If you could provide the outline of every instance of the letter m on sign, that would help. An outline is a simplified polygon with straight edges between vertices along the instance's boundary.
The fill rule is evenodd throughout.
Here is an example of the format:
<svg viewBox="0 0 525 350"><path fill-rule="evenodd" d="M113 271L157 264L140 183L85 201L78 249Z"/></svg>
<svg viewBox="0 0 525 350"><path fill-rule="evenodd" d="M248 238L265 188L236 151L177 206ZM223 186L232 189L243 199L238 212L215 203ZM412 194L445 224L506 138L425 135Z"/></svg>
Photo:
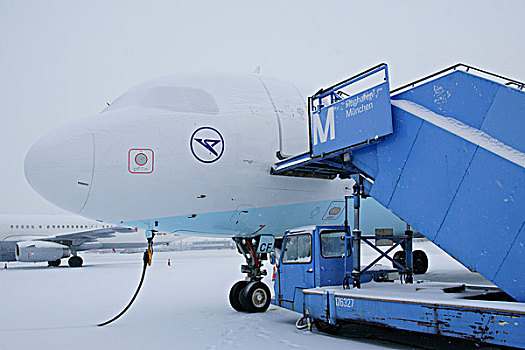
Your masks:
<svg viewBox="0 0 525 350"><path fill-rule="evenodd" d="M315 114L312 119L313 123L313 138L314 145L318 145L318 137L319 139L319 143L325 143L327 140L329 134L331 140L335 140L335 131L334 112L334 108L329 108L327 112L326 121L324 128L323 127L320 118L320 113Z"/></svg>

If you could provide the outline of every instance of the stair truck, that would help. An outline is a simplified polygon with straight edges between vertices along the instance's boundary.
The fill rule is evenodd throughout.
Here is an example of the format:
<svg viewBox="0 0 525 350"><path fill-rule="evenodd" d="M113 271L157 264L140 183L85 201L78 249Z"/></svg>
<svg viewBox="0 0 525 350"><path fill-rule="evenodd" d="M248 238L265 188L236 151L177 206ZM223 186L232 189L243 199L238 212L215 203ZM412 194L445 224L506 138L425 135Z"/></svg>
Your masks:
<svg viewBox="0 0 525 350"><path fill-rule="evenodd" d="M313 95L309 100L310 152L277 162L272 169L272 175L354 179L353 207L354 215L345 221L345 226L303 227L286 232L279 255L275 284L275 304L300 313L306 318L311 318L321 331L335 332L344 323L363 323L472 340L483 343L525 348L525 182L525 95L523 83L462 64L458 64L390 92L387 65L381 64ZM477 271L497 287L415 281L413 276L412 227L472 271ZM408 224L404 235L393 237L393 248L383 251L373 243L384 236L362 234L359 224L361 198L371 196ZM361 266L361 244L373 247L380 257L366 267ZM373 265L382 258L392 260L393 268L378 268ZM389 255L396 245L404 245L405 251L393 259ZM355 82L368 88L356 91Z"/></svg>

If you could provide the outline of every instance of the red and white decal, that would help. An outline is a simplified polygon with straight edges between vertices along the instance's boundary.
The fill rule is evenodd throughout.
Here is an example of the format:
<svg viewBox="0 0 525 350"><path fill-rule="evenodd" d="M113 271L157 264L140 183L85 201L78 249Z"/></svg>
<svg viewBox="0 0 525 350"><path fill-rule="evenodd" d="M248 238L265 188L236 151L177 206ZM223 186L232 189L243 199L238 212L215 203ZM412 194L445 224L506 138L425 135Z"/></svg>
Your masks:
<svg viewBox="0 0 525 350"><path fill-rule="evenodd" d="M129 150L128 155L128 169L130 173L137 174L148 174L153 172L154 168L154 154L153 150L149 149L142 149L134 148Z"/></svg>
<svg viewBox="0 0 525 350"><path fill-rule="evenodd" d="M323 217L323 220L337 220L341 215L344 211L344 207L345 203L344 201L332 201L325 213Z"/></svg>

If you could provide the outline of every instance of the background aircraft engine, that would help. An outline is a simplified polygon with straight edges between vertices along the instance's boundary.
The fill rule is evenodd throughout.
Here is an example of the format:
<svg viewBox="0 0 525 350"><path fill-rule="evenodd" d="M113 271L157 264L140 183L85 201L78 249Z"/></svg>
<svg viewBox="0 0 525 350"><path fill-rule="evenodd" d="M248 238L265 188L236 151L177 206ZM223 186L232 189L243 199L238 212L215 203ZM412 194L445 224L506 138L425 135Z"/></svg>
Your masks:
<svg viewBox="0 0 525 350"><path fill-rule="evenodd" d="M54 261L63 258L69 257L71 253L70 248L67 246L52 242L40 241L27 241L23 242L17 242L15 254L17 260L23 262L37 262Z"/></svg>

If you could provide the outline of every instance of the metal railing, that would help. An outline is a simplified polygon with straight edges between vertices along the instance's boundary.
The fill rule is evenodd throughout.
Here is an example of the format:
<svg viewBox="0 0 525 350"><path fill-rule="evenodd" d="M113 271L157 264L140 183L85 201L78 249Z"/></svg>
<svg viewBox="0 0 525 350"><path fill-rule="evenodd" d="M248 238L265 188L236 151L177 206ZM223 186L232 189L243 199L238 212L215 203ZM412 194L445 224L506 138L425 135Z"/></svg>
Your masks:
<svg viewBox="0 0 525 350"><path fill-rule="evenodd" d="M391 91L391 96L398 94L409 88L412 88L416 86L433 78L440 76L445 75L451 71L459 70L472 73L477 73L476 75L488 77L493 78L489 80L493 80L496 78L502 80L504 85L509 86L515 86L516 89L521 90L525 89L525 83L512 79L493 73L474 67L461 63L452 66L444 69L432 74L397 88Z"/></svg>

